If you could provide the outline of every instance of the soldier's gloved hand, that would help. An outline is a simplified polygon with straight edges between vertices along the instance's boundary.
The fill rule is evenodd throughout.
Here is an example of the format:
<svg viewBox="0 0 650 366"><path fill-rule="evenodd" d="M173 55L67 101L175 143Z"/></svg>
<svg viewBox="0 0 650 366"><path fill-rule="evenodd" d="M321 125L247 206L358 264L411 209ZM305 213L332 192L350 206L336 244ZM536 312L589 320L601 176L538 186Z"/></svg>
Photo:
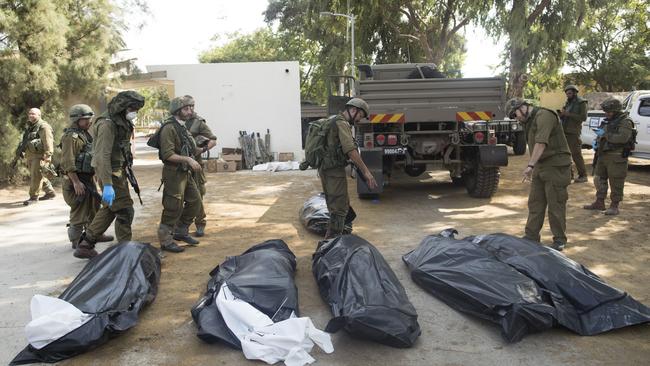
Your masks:
<svg viewBox="0 0 650 366"><path fill-rule="evenodd" d="M597 128L599 129L594 129L595 134L599 137L601 137L605 134L605 130L601 128Z"/></svg>
<svg viewBox="0 0 650 366"><path fill-rule="evenodd" d="M107 203L109 207L111 207L115 197L115 192L112 186L113 185L106 184L103 188L102 197L102 201Z"/></svg>

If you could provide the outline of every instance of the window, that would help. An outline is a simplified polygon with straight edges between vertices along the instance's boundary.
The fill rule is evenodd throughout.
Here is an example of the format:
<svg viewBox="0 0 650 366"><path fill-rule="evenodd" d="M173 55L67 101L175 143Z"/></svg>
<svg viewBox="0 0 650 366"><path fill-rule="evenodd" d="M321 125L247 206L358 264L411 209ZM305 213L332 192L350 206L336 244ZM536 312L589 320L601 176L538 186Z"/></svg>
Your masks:
<svg viewBox="0 0 650 366"><path fill-rule="evenodd" d="M650 116L650 98L646 99L641 100L639 105L638 114L641 116L646 116L646 117Z"/></svg>

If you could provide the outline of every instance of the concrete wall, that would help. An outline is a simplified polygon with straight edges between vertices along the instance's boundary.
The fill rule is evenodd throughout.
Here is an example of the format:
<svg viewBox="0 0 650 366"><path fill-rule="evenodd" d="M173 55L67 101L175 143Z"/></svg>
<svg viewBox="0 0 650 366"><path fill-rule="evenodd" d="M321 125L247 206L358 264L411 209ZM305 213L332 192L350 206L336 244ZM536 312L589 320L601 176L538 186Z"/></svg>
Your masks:
<svg viewBox="0 0 650 366"><path fill-rule="evenodd" d="M167 71L166 79L174 81L175 96L192 95L196 102L196 112L207 120L210 127L218 138L216 147L211 153L220 152L222 147L239 147L238 137L241 130L259 132L262 137L270 128L271 136L271 151L276 153L281 152L293 152L297 159L301 159L303 155L301 143L300 102L299 71L297 62L263 62L259 63L234 63L179 65L159 65L147 66L147 72Z"/></svg>

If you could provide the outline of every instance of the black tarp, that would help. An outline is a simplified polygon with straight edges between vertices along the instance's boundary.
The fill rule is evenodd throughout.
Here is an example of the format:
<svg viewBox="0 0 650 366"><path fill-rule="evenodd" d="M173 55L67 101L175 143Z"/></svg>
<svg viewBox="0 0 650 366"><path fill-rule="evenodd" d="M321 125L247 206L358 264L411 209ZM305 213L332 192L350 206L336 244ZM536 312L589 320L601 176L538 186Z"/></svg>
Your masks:
<svg viewBox="0 0 650 366"><path fill-rule="evenodd" d="M562 253L532 241L504 234L496 234L473 236L458 240L447 236L454 230L448 230L440 234L426 237L418 248L403 257L415 282L454 308L500 323L506 340L516 341L530 331L538 331L559 324L581 335L593 335L626 326L650 322L650 309L623 292L609 285L585 267L568 258ZM515 318L522 324L514 328L503 321L508 311L519 315ZM518 281L528 280L527 285L522 288ZM501 303L508 300L512 305L505 308ZM548 322L550 316L554 319L552 323ZM509 330L521 332L514 332L511 336Z"/></svg>
<svg viewBox="0 0 650 366"><path fill-rule="evenodd" d="M310 231L321 236L325 235L330 217L327 207L324 193L320 193L309 198L300 210L299 215L302 224ZM348 234L352 232L352 224L357 215L351 206L346 217L345 224L344 233Z"/></svg>
<svg viewBox="0 0 650 366"><path fill-rule="evenodd" d="M220 341L236 349L241 349L241 344L237 337L228 328L215 302L216 297L225 281L234 296L248 303L268 316L275 322L286 320L294 313L298 316L298 295L294 280L296 265L295 256L283 240L269 240L262 243L255 245L240 255L228 258L210 272L211 278L208 283L206 292L192 309L191 314L198 328L197 337L208 343L214 343Z"/></svg>
<svg viewBox="0 0 650 366"><path fill-rule="evenodd" d="M403 256L404 261L409 269L414 282L453 308L499 324L502 336L509 342L516 342L529 333L550 329L553 325L554 308L543 299L543 292L535 282L508 265L495 259L484 249L470 241L454 239L453 235L454 231L449 230L438 235L427 236L415 250Z"/></svg>
<svg viewBox="0 0 650 366"><path fill-rule="evenodd" d="M57 340L38 350L29 345L15 357L11 364L15 365L42 362L54 363L78 355L94 348L136 325L140 310L155 300L160 276L160 261L157 250L147 244L135 242L128 242L111 247L89 261L80 273L59 297L75 306L84 313L94 315L91 320Z"/></svg>
<svg viewBox="0 0 650 366"><path fill-rule="evenodd" d="M475 242L499 260L532 279L549 294L551 303L556 308L556 319L559 324L581 335L594 335L627 326L650 322L650 309L637 301L625 292L611 286L599 277L580 264L570 259L560 252L538 244L538 243L504 234L492 234L466 238L466 240Z"/></svg>
<svg viewBox="0 0 650 366"><path fill-rule="evenodd" d="M329 305L334 316L329 322L325 330L329 332L335 332L343 328L355 337L368 339L394 347L411 347L421 333L415 309L409 300L404 289L385 259L373 245L356 235L344 235L333 239L320 242L312 261L312 270L318 285L321 296Z"/></svg>

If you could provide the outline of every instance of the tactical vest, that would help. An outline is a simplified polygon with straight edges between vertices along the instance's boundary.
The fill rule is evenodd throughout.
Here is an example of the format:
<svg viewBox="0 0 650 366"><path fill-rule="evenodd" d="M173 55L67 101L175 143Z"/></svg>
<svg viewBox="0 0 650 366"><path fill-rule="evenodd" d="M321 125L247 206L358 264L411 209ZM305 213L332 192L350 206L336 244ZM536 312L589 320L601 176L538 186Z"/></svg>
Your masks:
<svg viewBox="0 0 650 366"><path fill-rule="evenodd" d="M36 153L40 154L44 152L43 145L42 141L39 134L39 131L43 124L41 119L27 129L23 137L23 141L26 142L26 150L31 153Z"/></svg>
<svg viewBox="0 0 650 366"><path fill-rule="evenodd" d="M609 138L604 141L602 148L603 151L609 151L622 150L631 146L632 151L636 142L636 129L637 128L632 128L632 134L631 139L624 143L615 143L609 142ZM606 136L610 134L618 132L619 127L622 121L626 120L630 120L633 127L634 127L634 123L629 117L628 113L622 112L613 119L614 120L608 121L606 119Z"/></svg>
<svg viewBox="0 0 650 366"><path fill-rule="evenodd" d="M127 121L122 122L113 120L113 119L105 117L100 117L95 123L99 122L101 119L105 119L110 122L114 130L114 139L111 154L111 167L113 172L133 163L133 156L131 150L131 137L133 133L133 126L131 122Z"/></svg>
<svg viewBox="0 0 650 366"><path fill-rule="evenodd" d="M336 122L339 116L331 116L326 120L329 125L325 143L325 149L320 167L320 169L325 170L335 168L345 167L348 163L347 156L343 152L340 140L336 139L330 139L331 134L338 134L338 126ZM331 140L338 141L338 143L330 141Z"/></svg>
<svg viewBox="0 0 650 366"><path fill-rule="evenodd" d="M178 153L178 155L190 157L194 158L194 153L197 147L194 139L186 127L187 125L185 127L179 123L176 119L172 117L163 123L159 131L163 128L168 125L172 125L176 132L181 143L180 150ZM186 164L184 163L178 165L179 169L183 171L187 171L191 168ZM162 161L162 157L159 149L159 157Z"/></svg>
<svg viewBox="0 0 650 366"><path fill-rule="evenodd" d="M92 137L83 130L79 128L72 127L64 129L64 135L69 136L73 138L82 140L84 144L81 150L75 158L75 166L77 173L88 174L94 174L94 169L91 165L92 157Z"/></svg>

